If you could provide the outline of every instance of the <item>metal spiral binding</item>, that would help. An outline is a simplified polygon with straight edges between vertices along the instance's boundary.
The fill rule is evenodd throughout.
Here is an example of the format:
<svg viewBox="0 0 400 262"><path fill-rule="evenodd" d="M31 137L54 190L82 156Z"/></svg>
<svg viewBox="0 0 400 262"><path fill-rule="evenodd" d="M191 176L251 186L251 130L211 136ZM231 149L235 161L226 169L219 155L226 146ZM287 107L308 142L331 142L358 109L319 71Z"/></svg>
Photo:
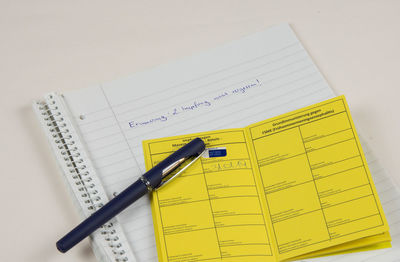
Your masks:
<svg viewBox="0 0 400 262"><path fill-rule="evenodd" d="M66 124L62 114L59 110L59 108L52 94L46 97L51 102L38 102L38 107L44 119L54 141L66 164L69 169L68 171L73 180L79 192L81 192L80 197L83 202L90 213L92 213L103 206L102 199L98 194L98 192L95 187L96 186L92 181L93 179L85 164L85 161L82 157L76 146L72 135ZM115 257L115 262L124 262L128 261L128 257L124 256L125 252L113 226L113 222L109 222L101 226L100 233L108 243Z"/></svg>

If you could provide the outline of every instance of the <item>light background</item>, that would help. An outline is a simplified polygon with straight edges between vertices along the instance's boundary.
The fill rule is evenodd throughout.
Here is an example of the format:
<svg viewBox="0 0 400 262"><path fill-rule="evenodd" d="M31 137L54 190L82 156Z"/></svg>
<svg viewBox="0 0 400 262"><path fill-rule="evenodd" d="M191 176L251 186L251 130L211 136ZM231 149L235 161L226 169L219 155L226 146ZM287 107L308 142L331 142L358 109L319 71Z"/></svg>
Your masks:
<svg viewBox="0 0 400 262"><path fill-rule="evenodd" d="M32 1L0 0L0 109L1 125L0 148L0 223L1 227L0 246L0 261L78 261L94 262L95 258L90 248L87 240L66 254L57 253L55 246L57 239L79 222L79 217L70 200L50 150L31 108L31 102L46 92L76 89L119 78L220 44L265 29L271 25L288 21L336 93L346 95L357 128L368 141L390 175L400 182L399 166L400 100L399 82L400 68L400 1L379 0L285 1L217 1L213 0L193 1L108 1L104 0L68 1L42 0Z"/></svg>

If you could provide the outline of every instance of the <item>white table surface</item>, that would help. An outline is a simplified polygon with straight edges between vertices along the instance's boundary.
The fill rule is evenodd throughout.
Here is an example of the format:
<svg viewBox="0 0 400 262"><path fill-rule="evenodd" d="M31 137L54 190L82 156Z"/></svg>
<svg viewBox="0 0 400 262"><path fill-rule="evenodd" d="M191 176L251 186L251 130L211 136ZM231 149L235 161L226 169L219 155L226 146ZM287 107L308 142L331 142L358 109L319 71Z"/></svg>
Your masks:
<svg viewBox="0 0 400 262"><path fill-rule="evenodd" d="M337 0L333 1L214 1L210 0L196 1L110 1L106 0L66 1L39 0L35 1L0 0L0 114L1 118L0 157L1 161L0 204L0 261L81 261L92 262L96 261L87 241L79 245L66 254L60 254L55 247L56 240L80 220L72 205L46 141L31 108L31 100L39 98L44 92L76 89L111 80L215 46L251 33L263 30L270 25L282 22L289 22L337 94L346 94L356 125L380 159L389 174L400 184L399 164L400 102L399 70L400 66L400 1Z"/></svg>

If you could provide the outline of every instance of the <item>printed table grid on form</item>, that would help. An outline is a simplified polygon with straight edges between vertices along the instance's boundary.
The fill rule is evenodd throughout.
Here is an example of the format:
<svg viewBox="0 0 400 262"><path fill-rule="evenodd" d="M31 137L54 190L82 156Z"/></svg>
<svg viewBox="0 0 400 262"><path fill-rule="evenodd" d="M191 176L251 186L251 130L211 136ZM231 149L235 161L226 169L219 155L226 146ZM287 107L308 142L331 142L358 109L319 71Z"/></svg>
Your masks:
<svg viewBox="0 0 400 262"><path fill-rule="evenodd" d="M261 203L257 189L253 170L243 131L220 132L214 133L210 136L218 136L219 140L207 146L218 147L222 142L229 155L221 160L217 158L211 159L202 159L191 167L166 188L157 193L159 207L168 261L196 261L229 258L246 259L243 261L259 261L261 257L271 256L272 252L268 238L265 220ZM172 152L157 152L157 143L150 143L151 159L154 165ZM198 245L186 244L198 242Z"/></svg>
<svg viewBox="0 0 400 262"><path fill-rule="evenodd" d="M279 253L285 253L311 245L363 231L383 225L383 221L373 193L364 162L352 128L348 114L342 100L335 100L330 106L335 107L335 113L304 124L294 125L289 128L257 136L252 138L254 148L257 158L270 217L278 246ZM257 129L265 129L269 124L261 124ZM285 118L280 122L284 126Z"/></svg>

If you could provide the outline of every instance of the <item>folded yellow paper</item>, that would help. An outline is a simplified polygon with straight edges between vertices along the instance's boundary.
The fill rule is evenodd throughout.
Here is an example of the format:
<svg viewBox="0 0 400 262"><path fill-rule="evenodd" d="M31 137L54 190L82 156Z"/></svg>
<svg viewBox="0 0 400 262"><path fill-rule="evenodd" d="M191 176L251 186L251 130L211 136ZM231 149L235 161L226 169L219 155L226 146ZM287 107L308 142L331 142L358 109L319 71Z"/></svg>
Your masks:
<svg viewBox="0 0 400 262"><path fill-rule="evenodd" d="M344 96L335 98L251 125L242 129L231 129L143 141L146 167L150 168L193 138L200 137L205 141L207 147L227 147L227 157L201 159L166 187L153 193L152 200L153 218L160 261L178 262L189 261L278 261L308 257L359 249L364 246L372 248L385 247L389 245L373 245L390 241L389 229L364 156Z"/></svg>

